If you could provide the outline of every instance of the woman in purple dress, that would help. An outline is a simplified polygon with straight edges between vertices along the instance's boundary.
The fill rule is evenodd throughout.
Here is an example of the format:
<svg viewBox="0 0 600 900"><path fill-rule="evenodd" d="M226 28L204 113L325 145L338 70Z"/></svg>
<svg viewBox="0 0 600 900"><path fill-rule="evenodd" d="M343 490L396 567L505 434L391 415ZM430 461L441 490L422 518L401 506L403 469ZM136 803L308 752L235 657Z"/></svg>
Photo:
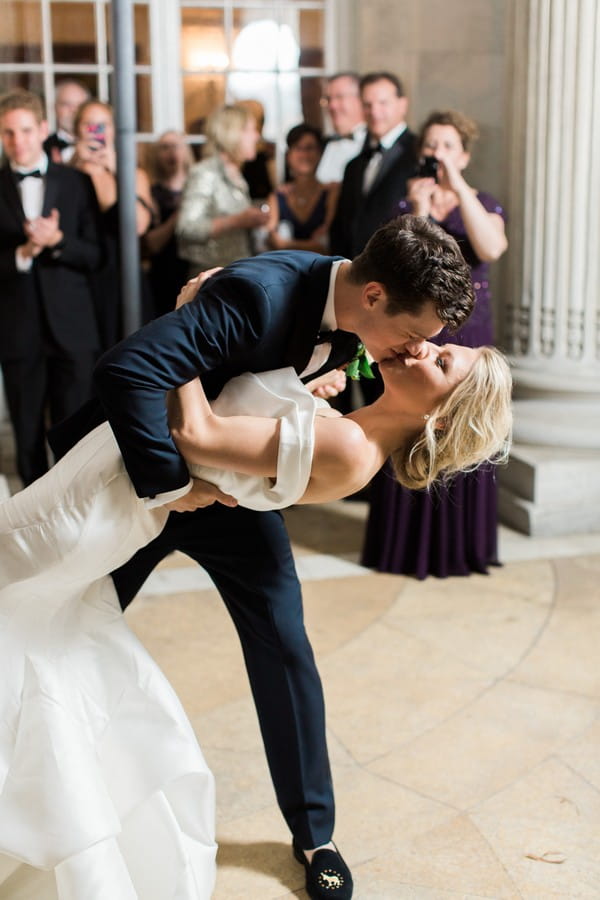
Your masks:
<svg viewBox="0 0 600 900"><path fill-rule="evenodd" d="M488 565L498 565L497 540L497 484L493 467L484 466L456 477L448 484L428 491L408 491L394 480L388 463L371 484L370 508L362 557L363 564L379 571L414 575L421 580L430 574L440 577L487 572ZM471 268L476 297L475 309L466 324L453 336L444 329L434 340L441 344L451 341L470 347L494 344L493 320L489 282L489 263L499 258L507 247L503 208L491 195L472 189L462 174L470 159L470 149L478 134L476 124L459 112L451 110L431 113L421 130L419 140L421 163L418 176L409 182L408 196L394 210L395 215L409 212L431 218L456 239Z"/></svg>

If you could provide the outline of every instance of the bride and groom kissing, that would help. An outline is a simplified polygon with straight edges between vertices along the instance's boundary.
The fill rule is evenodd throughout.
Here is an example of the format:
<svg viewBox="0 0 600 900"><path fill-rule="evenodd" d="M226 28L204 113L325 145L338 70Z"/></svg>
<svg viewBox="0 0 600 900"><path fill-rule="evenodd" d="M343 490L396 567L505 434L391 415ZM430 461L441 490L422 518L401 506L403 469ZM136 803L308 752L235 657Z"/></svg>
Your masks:
<svg viewBox="0 0 600 900"><path fill-rule="evenodd" d="M470 273L454 241L427 220L407 216L381 227L354 262L304 252L280 251L234 263L205 282L195 298L131 336L104 355L95 372L98 400L54 430L54 447L63 457L47 475L0 507L0 615L9 609L14 628L5 629L0 657L12 660L0 699L4 725L0 745L5 770L0 777L0 865L6 857L52 873L60 900L74 896L100 900L108 882L119 899L210 898L214 882L213 781L176 698L117 613L131 602L154 567L174 549L187 554L206 569L228 608L241 643L277 800L292 835L294 856L303 865L310 898L351 898L353 876L333 841L334 797L326 744L323 693L310 642L303 626L301 590L280 508L298 502L318 502L348 493L367 480L393 451L399 478L410 484L428 484L436 474L472 465L504 450L509 430L510 374L498 352L426 343L446 325L456 329L468 316L474 304ZM301 384L348 363L357 349L358 335L380 367L385 389L379 402L346 417L322 416L319 403ZM455 416L458 427L486 436L462 455L447 449L437 460L435 448L453 430L454 410L470 410ZM70 768L48 764L56 749L69 745Z"/></svg>

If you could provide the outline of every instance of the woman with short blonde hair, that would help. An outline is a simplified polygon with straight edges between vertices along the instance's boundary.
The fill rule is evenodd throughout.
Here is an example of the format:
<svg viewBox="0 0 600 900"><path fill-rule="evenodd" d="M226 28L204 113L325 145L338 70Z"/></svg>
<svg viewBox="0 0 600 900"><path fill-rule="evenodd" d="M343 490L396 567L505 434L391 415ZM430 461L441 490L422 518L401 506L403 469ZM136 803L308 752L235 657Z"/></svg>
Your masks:
<svg viewBox="0 0 600 900"><path fill-rule="evenodd" d="M200 270L221 265L252 255L252 230L267 225L268 214L252 204L247 183L241 173L242 163L255 158L259 136L256 120L249 110L235 106L223 106L211 114L206 123L206 157L191 168L184 192L176 232L180 256L189 262L191 276Z"/></svg>

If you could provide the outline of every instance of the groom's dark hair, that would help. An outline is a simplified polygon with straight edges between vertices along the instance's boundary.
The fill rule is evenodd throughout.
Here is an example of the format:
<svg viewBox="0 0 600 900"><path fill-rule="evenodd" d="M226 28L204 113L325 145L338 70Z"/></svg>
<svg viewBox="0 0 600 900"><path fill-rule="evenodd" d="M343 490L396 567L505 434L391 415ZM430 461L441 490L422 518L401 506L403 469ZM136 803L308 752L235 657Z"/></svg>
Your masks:
<svg viewBox="0 0 600 900"><path fill-rule="evenodd" d="M439 319L452 331L458 329L466 320L472 311L475 302L470 269L463 257L456 241L441 228L423 217L404 215L391 221L377 230L370 239L362 252L353 260L349 276L352 283L359 284L375 281L384 284L388 297L387 313L392 316L401 312L418 314L426 302L433 302Z"/></svg>

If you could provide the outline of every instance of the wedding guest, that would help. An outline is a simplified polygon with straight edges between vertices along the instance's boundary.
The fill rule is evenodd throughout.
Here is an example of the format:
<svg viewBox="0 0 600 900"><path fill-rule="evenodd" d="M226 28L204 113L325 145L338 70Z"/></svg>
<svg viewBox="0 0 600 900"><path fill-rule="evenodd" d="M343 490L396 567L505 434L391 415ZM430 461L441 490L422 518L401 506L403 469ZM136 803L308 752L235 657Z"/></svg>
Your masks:
<svg viewBox="0 0 600 900"><path fill-rule="evenodd" d="M70 161L75 151L76 136L74 122L78 108L91 97L89 91L85 85L75 79L69 78L59 80L56 86L55 95L55 110L57 131L49 135L44 142L44 150L50 159L56 163L66 163Z"/></svg>
<svg viewBox="0 0 600 900"><path fill-rule="evenodd" d="M269 199L270 212L268 245L273 249L310 250L316 252L328 252L328 233L335 211L338 191L336 184L323 185L317 178L315 173L322 151L322 136L319 129L303 123L291 128L286 137L286 168L289 174L289 180L279 187Z"/></svg>
<svg viewBox="0 0 600 900"><path fill-rule="evenodd" d="M414 170L414 136L407 127L408 102L402 83L392 72L373 72L361 77L360 94L367 126L367 137L360 154L348 163L344 172L336 214L331 231L331 251L351 259L362 250L374 231L389 218L390 206L405 195L407 179Z"/></svg>
<svg viewBox="0 0 600 900"><path fill-rule="evenodd" d="M364 565L381 571L415 575L421 580L430 574L440 577L487 572L488 566L498 564L497 528L498 521L496 476L493 467L484 465L472 471L458 475L449 483L432 491L409 492L393 482L388 468L377 475L371 486L370 509L362 557ZM409 212L429 217L456 239L471 272L476 300L474 311L464 325L452 335L445 328L433 341L443 344L449 339L466 347L478 347L494 343L493 315L488 266L503 254L507 248L504 208L493 196L470 186L463 174L471 158L471 150L478 133L477 125L460 111L448 110L431 113L421 129L419 145L424 170L434 161L435 174L410 180L408 195L393 210L394 214Z"/></svg>
<svg viewBox="0 0 600 900"><path fill-rule="evenodd" d="M336 212L330 231L331 252L350 258L360 252L376 229L389 218L391 205L405 195L407 179L414 169L414 136L408 128L406 121L408 102L402 83L394 73L384 71L369 73L362 78L360 84L361 99L367 126L367 137L361 153L347 164L342 181ZM360 381L360 392L366 402L372 401L383 388L376 367L373 381ZM350 384L338 402L338 408L345 412L352 408L355 402Z"/></svg>
<svg viewBox="0 0 600 900"><path fill-rule="evenodd" d="M275 160L275 145L264 138L263 133L265 115L263 105L259 101L251 99L237 100L235 106L248 110L254 116L259 134L259 138L255 157L244 162L241 168L242 174L248 185L250 196L255 205L258 201L265 201L272 192L277 182Z"/></svg>
<svg viewBox="0 0 600 900"><path fill-rule="evenodd" d="M117 167L113 108L108 104L91 98L78 108L74 125L77 139L71 164L91 177L96 193L102 216L102 229L106 253L106 263L94 276L94 287L97 313L104 349L109 347L122 338L122 303L119 271L120 267ZM149 179L145 171L138 166L135 173L136 183L136 229L139 237L145 234L152 222L153 210ZM144 275L140 270L140 277L143 321L149 321L153 316L150 288Z"/></svg>
<svg viewBox="0 0 600 900"><path fill-rule="evenodd" d="M319 181L326 183L342 181L346 164L361 152L366 138L367 128L364 118L363 106L360 95L360 76L353 72L340 72L329 77L322 102L325 107L334 130L334 135L327 140L316 174Z"/></svg>
<svg viewBox="0 0 600 900"><path fill-rule="evenodd" d="M252 254L252 231L267 225L268 213L252 204L247 184L241 172L242 163L255 158L259 135L255 119L250 110L236 106L225 106L216 110L208 119L206 125L207 146L205 159L191 167L184 190L181 208L176 227L179 255L189 262L191 276L200 270L222 265Z"/></svg>
<svg viewBox="0 0 600 900"><path fill-rule="evenodd" d="M142 238L143 255L150 260L149 276L154 302L155 315L161 315L174 309L178 293L187 279L188 265L187 261L178 256L175 229L179 214L183 189L194 158L182 132L171 130L163 133L154 144L148 145L146 159L151 184L151 192L156 212L155 220Z"/></svg>
<svg viewBox="0 0 600 900"><path fill-rule="evenodd" d="M91 278L101 262L99 211L90 178L49 160L42 147L48 131L41 99L31 92L16 90L0 97L0 133L5 161L0 173L0 357L9 413L14 430L18 473L26 486L47 471L46 423L55 423L74 412L91 394L92 372L101 347L94 312Z"/></svg>

